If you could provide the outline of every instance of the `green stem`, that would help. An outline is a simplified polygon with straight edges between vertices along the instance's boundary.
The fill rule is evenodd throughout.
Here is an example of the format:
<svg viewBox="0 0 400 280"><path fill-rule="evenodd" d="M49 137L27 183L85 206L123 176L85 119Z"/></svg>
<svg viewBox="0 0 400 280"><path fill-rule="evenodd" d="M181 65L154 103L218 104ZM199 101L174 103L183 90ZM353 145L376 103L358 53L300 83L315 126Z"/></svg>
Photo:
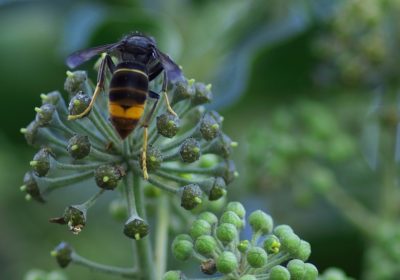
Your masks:
<svg viewBox="0 0 400 280"><path fill-rule="evenodd" d="M75 171L84 170L90 170L95 168L104 163L96 162L98 163L80 164L70 164L62 163L54 159L54 163L56 168L58 169L67 170L77 170Z"/></svg>
<svg viewBox="0 0 400 280"><path fill-rule="evenodd" d="M94 205L94 204L100 196L104 193L105 189L101 189L99 192L94 195L88 200L82 204L80 205L86 209L88 209Z"/></svg>
<svg viewBox="0 0 400 280"><path fill-rule="evenodd" d="M161 171L157 171L155 174L158 176L162 177L166 179L171 180L175 182L177 182L181 184L195 184L196 182L190 180L177 176L171 174L166 172Z"/></svg>
<svg viewBox="0 0 400 280"><path fill-rule="evenodd" d="M108 265L104 265L87 259L81 256L74 252L71 255L72 262L79 265L95 270L105 273L116 275L118 275L125 278L129 278L133 279L134 277L138 275L138 273L137 269L116 267Z"/></svg>
<svg viewBox="0 0 400 280"><path fill-rule="evenodd" d="M163 190L171 193L176 194L179 192L179 189L166 185L163 183L153 178L155 177L153 175L152 177L148 179L148 182L157 187Z"/></svg>
<svg viewBox="0 0 400 280"><path fill-rule="evenodd" d="M37 177L36 179L39 184L40 185L45 183L48 187L44 189L43 194L43 195L47 195L56 189L57 189L76 183L80 182L93 176L93 172L92 170L80 173L76 173L74 174L61 177L53 178L49 178Z"/></svg>
<svg viewBox="0 0 400 280"><path fill-rule="evenodd" d="M170 219L170 214L168 201L166 195L162 195L160 198L160 204L158 205L157 218L157 223L158 227L156 230L156 241L155 245L156 249L155 254L155 263L156 275L157 279L162 279L162 277L165 272L166 268L168 236L168 232Z"/></svg>

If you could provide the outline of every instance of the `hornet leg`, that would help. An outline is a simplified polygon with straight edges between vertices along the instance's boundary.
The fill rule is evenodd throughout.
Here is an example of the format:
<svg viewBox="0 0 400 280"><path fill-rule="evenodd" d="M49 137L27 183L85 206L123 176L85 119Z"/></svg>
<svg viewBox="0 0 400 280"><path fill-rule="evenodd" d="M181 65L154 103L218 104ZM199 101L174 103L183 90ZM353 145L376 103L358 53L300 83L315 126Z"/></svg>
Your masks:
<svg viewBox="0 0 400 280"><path fill-rule="evenodd" d="M168 80L166 71L164 69L163 77L162 92L164 95L167 108L168 111L175 116L178 117L178 116L175 111L174 111L170 105L170 103L167 94L167 90Z"/></svg>
<svg viewBox="0 0 400 280"><path fill-rule="evenodd" d="M108 54L106 54L101 63L99 70L97 81L98 81L94 92L90 103L86 109L81 113L76 115L70 115L68 116L68 120L73 120L84 117L84 116L88 114L92 108L97 97L103 88L104 83L106 66L108 66L111 72L113 72L115 67L113 62L111 58Z"/></svg>

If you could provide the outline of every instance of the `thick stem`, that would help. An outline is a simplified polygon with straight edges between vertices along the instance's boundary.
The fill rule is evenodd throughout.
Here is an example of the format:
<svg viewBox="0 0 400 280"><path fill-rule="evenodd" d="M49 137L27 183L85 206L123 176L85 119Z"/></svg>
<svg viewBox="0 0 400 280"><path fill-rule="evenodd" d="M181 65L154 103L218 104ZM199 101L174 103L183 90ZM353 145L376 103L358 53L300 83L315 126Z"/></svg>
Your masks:
<svg viewBox="0 0 400 280"><path fill-rule="evenodd" d="M165 194L160 197L160 203L158 207L157 216L157 224L158 226L156 230L155 257L156 275L157 279L162 279L163 274L164 274L166 269L168 241L168 232L170 219L170 215L168 199Z"/></svg>

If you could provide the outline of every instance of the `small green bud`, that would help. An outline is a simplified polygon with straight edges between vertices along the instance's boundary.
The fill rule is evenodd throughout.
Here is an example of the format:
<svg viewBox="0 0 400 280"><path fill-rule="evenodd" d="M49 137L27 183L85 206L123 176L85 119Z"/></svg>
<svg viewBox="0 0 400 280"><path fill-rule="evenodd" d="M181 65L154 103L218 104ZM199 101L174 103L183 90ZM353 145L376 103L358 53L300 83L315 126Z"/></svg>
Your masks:
<svg viewBox="0 0 400 280"><path fill-rule="evenodd" d="M264 235L269 233L272 231L273 227L273 221L271 216L260 210L255 210L257 211L252 212L249 217L248 219L251 227L254 233L259 232L260 232Z"/></svg>
<svg viewBox="0 0 400 280"><path fill-rule="evenodd" d="M291 232L287 231L289 232L282 233L279 237L279 241L280 240L282 246L282 250L283 250L290 253L293 256L297 255L298 250L299 251L301 243L301 240L295 233Z"/></svg>
<svg viewBox="0 0 400 280"><path fill-rule="evenodd" d="M163 160L163 156L161 152L158 148L151 145L149 145L147 149L146 163L148 172L152 172L155 171L160 167ZM141 158L140 163L142 166L142 160Z"/></svg>
<svg viewBox="0 0 400 280"><path fill-rule="evenodd" d="M234 179L238 177L238 173L236 170L236 168L234 162L231 160L225 160L219 167L217 170L216 175L223 177L226 183L226 184L230 184Z"/></svg>
<svg viewBox="0 0 400 280"><path fill-rule="evenodd" d="M180 119L176 116L168 112L157 117L156 124L158 133L165 137L170 138L174 137L178 132L179 131L180 123Z"/></svg>
<svg viewBox="0 0 400 280"><path fill-rule="evenodd" d="M221 177L217 177L213 178L209 178L199 183L199 185L204 192L208 194L208 197L210 201L214 201L219 199L226 194L226 185L224 179Z"/></svg>
<svg viewBox="0 0 400 280"><path fill-rule="evenodd" d="M264 250L269 254L275 254L279 252L280 250L281 244L278 238L274 235L268 235L264 241L263 246Z"/></svg>
<svg viewBox="0 0 400 280"><path fill-rule="evenodd" d="M230 156L232 148L232 141L229 136L223 133L220 133L219 136L212 140L212 141L209 147L204 151L202 152L207 153L212 153L220 156L226 159Z"/></svg>
<svg viewBox="0 0 400 280"><path fill-rule="evenodd" d="M195 92L194 84L194 80L192 79L193 80L183 81L179 81L176 83L176 87L175 90L171 104L175 104L182 100L188 99L194 96Z"/></svg>
<svg viewBox="0 0 400 280"><path fill-rule="evenodd" d="M202 203L202 192L199 186L195 184L190 184L181 188L181 206L187 210L191 210L197 206Z"/></svg>
<svg viewBox="0 0 400 280"><path fill-rule="evenodd" d="M80 205L71 205L66 208L64 214L63 219L64 217L64 221L68 226L70 231L75 234L79 234L85 225L86 223L86 219L87 209L83 207Z"/></svg>
<svg viewBox="0 0 400 280"><path fill-rule="evenodd" d="M217 246L217 242L216 242L215 238L209 235L202 235L197 238L194 246L196 251L200 254L204 256L208 256L210 257L212 256L214 251Z"/></svg>
<svg viewBox="0 0 400 280"><path fill-rule="evenodd" d="M279 238L283 235L282 234L290 233L294 233L293 232L292 228L288 225L282 224L284 225L279 225L275 227L273 231L275 235Z"/></svg>
<svg viewBox="0 0 400 280"><path fill-rule="evenodd" d="M141 218L136 215L132 215L125 223L123 232L126 236L132 239L139 240L148 235L149 231L149 225Z"/></svg>
<svg viewBox="0 0 400 280"><path fill-rule="evenodd" d="M311 254L311 247L309 243L307 241L301 240L300 242L300 246L299 246L297 251L294 255L294 257L303 261L309 260L308 259Z"/></svg>
<svg viewBox="0 0 400 280"><path fill-rule="evenodd" d="M123 221L128 219L128 211L127 206L124 200L120 198L118 198L113 200L112 200L110 204L109 205L109 211L113 218L118 221Z"/></svg>
<svg viewBox="0 0 400 280"><path fill-rule="evenodd" d="M84 89L84 84L87 79L87 75L85 71L78 71L72 72L68 71L67 73L67 77L64 84L64 88L70 95L70 96L74 95L79 91L85 90Z"/></svg>
<svg viewBox="0 0 400 280"><path fill-rule="evenodd" d="M263 249L260 247L253 247L248 250L247 255L246 257L247 261L252 268L260 268L266 265L268 260L268 256L264 249Z"/></svg>
<svg viewBox="0 0 400 280"><path fill-rule="evenodd" d="M73 250L68 243L62 242L51 252L51 254L54 258L55 257L59 266L63 268L67 267L72 260L71 256L73 252Z"/></svg>
<svg viewBox="0 0 400 280"><path fill-rule="evenodd" d="M221 253L216 260L216 265L217 269L220 273L227 274L228 274L234 271L238 268L238 262L236 257L232 252L228 251L225 251Z"/></svg>
<svg viewBox="0 0 400 280"><path fill-rule="evenodd" d="M304 280L316 280L318 277L318 270L313 264L309 263L305 263L304 267L305 271L305 273L303 279Z"/></svg>
<svg viewBox="0 0 400 280"><path fill-rule="evenodd" d="M59 91L53 91L47 94L41 94L40 96L42 100L42 104L48 104L57 105L59 101L63 101L62 97Z"/></svg>
<svg viewBox="0 0 400 280"><path fill-rule="evenodd" d="M257 280L256 276L247 274L248 275L245 275L239 278L239 280Z"/></svg>
<svg viewBox="0 0 400 280"><path fill-rule="evenodd" d="M222 223L217 227L216 234L218 239L225 245L235 240L238 235L238 233L237 229L233 224L227 223Z"/></svg>
<svg viewBox="0 0 400 280"><path fill-rule="evenodd" d="M77 115L81 113L89 106L91 99L89 96L82 91L81 91L71 98L68 109L70 115Z"/></svg>
<svg viewBox="0 0 400 280"><path fill-rule="evenodd" d="M45 126L49 125L53 118L53 114L55 111L55 106L51 104L47 103L45 104L44 104L39 108L35 108L36 113L37 112L35 120L39 126Z"/></svg>
<svg viewBox="0 0 400 280"><path fill-rule="evenodd" d="M29 196L37 201L44 203L45 201L41 195L39 187L33 174L33 172L28 172L26 173L25 173L23 181L24 185L23 184L24 187L22 188Z"/></svg>
<svg viewBox="0 0 400 280"><path fill-rule="evenodd" d="M89 155L91 149L91 145L88 136L79 135L75 135L69 139L68 143L67 150L71 157L75 159L82 159Z"/></svg>
<svg viewBox="0 0 400 280"><path fill-rule="evenodd" d="M202 213L198 215L198 219L202 219L206 221L211 225L214 225L218 223L218 219L216 215L211 212L202 212Z"/></svg>
<svg viewBox="0 0 400 280"><path fill-rule="evenodd" d="M173 246L175 242L182 240L185 240L193 243L193 240L190 235L186 234L180 234L176 236L172 244L172 246Z"/></svg>
<svg viewBox="0 0 400 280"><path fill-rule="evenodd" d="M48 148L42 148L37 152L33 158L33 161L29 162L35 174L40 177L46 176L50 168L50 157L52 154L51 150Z"/></svg>
<svg viewBox="0 0 400 280"><path fill-rule="evenodd" d="M39 125L36 121L32 121L26 128L21 129L22 134L23 133L26 140L29 145L34 145L38 131Z"/></svg>
<svg viewBox="0 0 400 280"><path fill-rule="evenodd" d="M200 266L201 270L204 274L211 275L215 274L217 271L216 264L214 259L208 259L204 261L203 261Z"/></svg>
<svg viewBox="0 0 400 280"><path fill-rule="evenodd" d="M270 271L270 280L290 280L290 274L288 270L283 266L279 265L272 267Z"/></svg>
<svg viewBox="0 0 400 280"><path fill-rule="evenodd" d="M202 117L200 124L200 132L203 138L207 141L209 141L215 138L220 132L219 114L214 111L207 113Z"/></svg>
<svg viewBox="0 0 400 280"><path fill-rule="evenodd" d="M195 83L195 92L194 96L192 100L192 104L195 105L199 105L207 103L210 103L212 99L211 87L206 85L202 83Z"/></svg>
<svg viewBox="0 0 400 280"><path fill-rule="evenodd" d="M163 276L162 280L185 280L186 278L182 272L180 271L167 271Z"/></svg>
<svg viewBox="0 0 400 280"><path fill-rule="evenodd" d="M289 271L291 276L290 279L293 280L301 280L304 278L305 272L305 265L303 261L296 259L289 261L288 265L287 263L287 268Z"/></svg>
<svg viewBox="0 0 400 280"><path fill-rule="evenodd" d="M203 235L210 235L211 233L211 226L207 221L200 219L198 219L193 222L191 227L190 230L190 235L194 240L198 238Z"/></svg>
<svg viewBox="0 0 400 280"><path fill-rule="evenodd" d="M237 246L237 248L241 253L245 253L248 249L250 246L250 241L248 240L242 240L242 242L241 240Z"/></svg>
<svg viewBox="0 0 400 280"><path fill-rule="evenodd" d="M243 219L245 217L246 211L243 205L239 202L235 202L237 201L233 202L229 202L226 207L225 210L226 211L231 211L235 213L239 216L239 218Z"/></svg>
<svg viewBox="0 0 400 280"><path fill-rule="evenodd" d="M200 158L201 154L200 144L199 143L196 139L192 138L187 138L182 144L180 148L180 155L183 162L187 163L191 163L196 161Z"/></svg>
<svg viewBox="0 0 400 280"><path fill-rule="evenodd" d="M235 212L231 211L225 211L220 218L220 223L226 223L233 224L237 229L241 229L244 227L244 223L243 221Z"/></svg>
<svg viewBox="0 0 400 280"><path fill-rule="evenodd" d="M177 260L184 261L188 260L192 255L193 253L193 243L187 240L179 240L175 242L174 241L172 248L172 252L174 256Z"/></svg>
<svg viewBox="0 0 400 280"><path fill-rule="evenodd" d="M94 174L96 183L99 187L103 189L112 190L116 188L119 182L124 175L125 177L125 172L122 166L115 165L111 164L100 165L95 171Z"/></svg>

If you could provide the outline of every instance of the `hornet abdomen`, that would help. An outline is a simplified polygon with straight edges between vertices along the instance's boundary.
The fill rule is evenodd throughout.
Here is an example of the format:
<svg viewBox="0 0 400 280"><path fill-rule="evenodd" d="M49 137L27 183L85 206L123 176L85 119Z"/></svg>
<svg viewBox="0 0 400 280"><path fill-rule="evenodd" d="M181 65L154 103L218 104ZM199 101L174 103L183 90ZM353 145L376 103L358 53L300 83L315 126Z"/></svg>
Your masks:
<svg viewBox="0 0 400 280"><path fill-rule="evenodd" d="M128 62L123 62L117 65L114 71L110 82L109 91L109 113L111 122L122 139L126 138L134 129L137 125L144 111L148 90L148 77L145 65L135 62L130 61Z"/></svg>

